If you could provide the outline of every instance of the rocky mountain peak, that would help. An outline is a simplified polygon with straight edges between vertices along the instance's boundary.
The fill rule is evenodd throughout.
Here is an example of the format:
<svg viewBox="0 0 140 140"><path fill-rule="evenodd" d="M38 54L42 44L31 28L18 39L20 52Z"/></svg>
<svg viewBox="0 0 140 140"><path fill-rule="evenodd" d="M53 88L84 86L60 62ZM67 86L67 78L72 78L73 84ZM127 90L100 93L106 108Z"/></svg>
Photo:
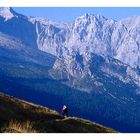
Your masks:
<svg viewBox="0 0 140 140"><path fill-rule="evenodd" d="M4 18L6 19L4 20L7 20L13 18L16 14L16 12L10 7L3 7L1 8L0 9L0 16Z"/></svg>

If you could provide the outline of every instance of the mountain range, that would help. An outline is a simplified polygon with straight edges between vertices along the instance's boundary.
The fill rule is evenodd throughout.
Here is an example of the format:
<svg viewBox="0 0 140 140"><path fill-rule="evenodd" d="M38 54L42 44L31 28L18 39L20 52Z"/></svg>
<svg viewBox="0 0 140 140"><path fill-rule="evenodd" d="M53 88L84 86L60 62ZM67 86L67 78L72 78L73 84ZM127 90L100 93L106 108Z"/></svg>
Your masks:
<svg viewBox="0 0 140 140"><path fill-rule="evenodd" d="M67 104L70 109L70 114L76 116L92 120L113 128L122 132L140 132L140 123L139 119L140 115L139 107L140 93L140 31L139 27L140 23L140 16L135 16L117 21L112 19L108 19L100 15L95 15L87 13L77 18L72 23L61 23L43 18L28 17L17 13L11 8L6 7L4 8L0 8L0 84L0 90L10 95L50 107L59 111L63 104Z"/></svg>

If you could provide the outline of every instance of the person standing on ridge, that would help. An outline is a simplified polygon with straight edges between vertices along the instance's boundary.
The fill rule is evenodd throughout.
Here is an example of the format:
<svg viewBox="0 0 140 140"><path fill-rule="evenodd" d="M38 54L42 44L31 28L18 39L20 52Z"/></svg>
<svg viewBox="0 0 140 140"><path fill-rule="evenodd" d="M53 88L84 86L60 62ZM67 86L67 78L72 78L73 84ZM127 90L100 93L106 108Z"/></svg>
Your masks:
<svg viewBox="0 0 140 140"><path fill-rule="evenodd" d="M62 112L62 114L64 117L68 117L68 109L66 105L64 105L61 112Z"/></svg>

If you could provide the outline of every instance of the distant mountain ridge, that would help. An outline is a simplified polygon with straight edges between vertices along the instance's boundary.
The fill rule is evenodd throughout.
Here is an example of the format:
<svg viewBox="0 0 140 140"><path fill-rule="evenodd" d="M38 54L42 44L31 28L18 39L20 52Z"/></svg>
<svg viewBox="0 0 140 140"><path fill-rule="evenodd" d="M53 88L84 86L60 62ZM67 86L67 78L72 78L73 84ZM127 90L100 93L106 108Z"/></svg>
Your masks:
<svg viewBox="0 0 140 140"><path fill-rule="evenodd" d="M15 96L33 101L58 110L58 104L68 103L72 110L73 115L82 116L88 119L96 121L124 132L140 132L140 126L139 118L140 114L139 108L140 90L140 47L139 42L140 38L139 27L140 17L131 17L120 21L116 21L112 19L108 19L100 15L95 15L88 13L75 19L72 23L66 24L56 22L48 19L42 18L28 17L14 12L12 8L0 8L0 78L0 86L1 91L11 94ZM123 128L119 126L123 124ZM46 104L45 100L49 101Z"/></svg>
<svg viewBox="0 0 140 140"><path fill-rule="evenodd" d="M77 18L73 23L67 24L58 23L53 21L41 18L39 19L27 17L14 12L12 8L1 8L0 13L1 17L7 21L5 24L10 20L15 19L23 19L21 20L25 27L25 34L23 31L23 35L30 33L30 34L35 37L33 45L29 43L32 47L37 45L38 48L46 52L49 52L54 55L61 56L61 55L65 56L69 54L72 55L72 52L79 51L80 54L84 55L88 50L88 53L95 53L100 55L112 57L117 59L133 67L140 66L139 40L139 29L140 17L138 16L128 18L123 20L117 21L110 19L108 19L100 15L96 16L88 13L82 16ZM27 41L28 43L33 39L30 35ZM13 26L11 22L5 26ZM36 30L33 34L31 30ZM24 36L19 36L21 40L23 37ZM14 27L19 27L15 25ZM19 23L17 24L21 26L20 24ZM22 27L20 30L22 31ZM34 43L38 43L35 45Z"/></svg>
<svg viewBox="0 0 140 140"><path fill-rule="evenodd" d="M91 14L86 14L76 19L72 24L62 25L49 24L49 22L48 21L48 26L42 30L41 31L41 35L38 31L38 43L39 49L40 49L47 52L52 50L53 49L51 53L54 55L67 57L65 56L70 55L74 55L78 50L81 55L84 55L86 52L91 53L95 53L99 55L112 57L121 61L133 67L139 66L140 65L140 61L139 59L140 55L139 50L139 42L138 44L139 39L138 32L136 32L135 31L136 37L132 34L134 34L134 30L129 31L129 25L125 24L123 24L123 21L118 21L107 19L101 16L95 16ZM137 30L138 31L138 27L134 25L130 25L133 27L134 26ZM137 17L137 21L140 21L140 17ZM127 20L131 20L131 18L129 19L125 19ZM45 40L42 38L46 38Z"/></svg>

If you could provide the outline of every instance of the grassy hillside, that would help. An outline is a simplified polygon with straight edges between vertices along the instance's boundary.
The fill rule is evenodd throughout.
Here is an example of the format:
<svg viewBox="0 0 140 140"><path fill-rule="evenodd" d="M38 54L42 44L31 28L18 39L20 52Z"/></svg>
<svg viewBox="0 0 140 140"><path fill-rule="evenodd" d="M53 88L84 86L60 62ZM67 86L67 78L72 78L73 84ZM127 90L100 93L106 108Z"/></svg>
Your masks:
<svg viewBox="0 0 140 140"><path fill-rule="evenodd" d="M11 97L0 92L0 132L12 132L27 133L25 132L32 133L81 133L111 133L116 132L113 130L87 120L82 119L74 117L63 118L58 112L49 109L41 106L26 102L22 100Z"/></svg>

